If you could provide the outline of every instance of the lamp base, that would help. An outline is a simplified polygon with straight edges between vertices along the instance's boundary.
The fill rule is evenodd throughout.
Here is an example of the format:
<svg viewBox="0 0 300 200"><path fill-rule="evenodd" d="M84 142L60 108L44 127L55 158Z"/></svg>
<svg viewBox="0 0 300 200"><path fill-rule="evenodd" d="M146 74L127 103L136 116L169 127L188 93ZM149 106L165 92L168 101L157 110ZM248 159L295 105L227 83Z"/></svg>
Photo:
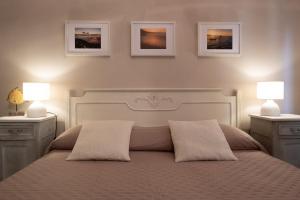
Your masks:
<svg viewBox="0 0 300 200"><path fill-rule="evenodd" d="M272 100L268 100L262 105L261 110L261 115L266 116L280 116L280 109L278 105Z"/></svg>
<svg viewBox="0 0 300 200"><path fill-rule="evenodd" d="M29 118L33 118L46 117L47 113L47 111L45 107L42 103L38 101L34 101L29 107L27 111L27 117Z"/></svg>

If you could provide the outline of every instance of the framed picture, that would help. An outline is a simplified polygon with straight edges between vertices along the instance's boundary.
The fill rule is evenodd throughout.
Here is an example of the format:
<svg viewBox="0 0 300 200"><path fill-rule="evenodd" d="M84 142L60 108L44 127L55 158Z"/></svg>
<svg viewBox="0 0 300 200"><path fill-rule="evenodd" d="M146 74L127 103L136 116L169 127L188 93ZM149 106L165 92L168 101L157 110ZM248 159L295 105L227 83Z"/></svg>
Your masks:
<svg viewBox="0 0 300 200"><path fill-rule="evenodd" d="M198 22L198 56L239 56L241 52L241 46L240 42L241 34L241 24L234 22Z"/></svg>
<svg viewBox="0 0 300 200"><path fill-rule="evenodd" d="M110 22L94 21L66 21L65 26L65 49L66 55L85 56L110 56Z"/></svg>
<svg viewBox="0 0 300 200"><path fill-rule="evenodd" d="M134 56L175 56L175 22L152 22L140 21L131 22L131 55Z"/></svg>

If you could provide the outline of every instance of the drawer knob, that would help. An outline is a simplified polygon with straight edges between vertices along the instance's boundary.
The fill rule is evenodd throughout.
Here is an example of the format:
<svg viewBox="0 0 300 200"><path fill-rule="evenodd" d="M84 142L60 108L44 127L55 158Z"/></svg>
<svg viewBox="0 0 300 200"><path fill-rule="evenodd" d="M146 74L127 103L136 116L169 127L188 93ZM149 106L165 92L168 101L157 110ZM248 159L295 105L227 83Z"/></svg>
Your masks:
<svg viewBox="0 0 300 200"><path fill-rule="evenodd" d="M9 129L8 132L12 134L19 134L23 132L23 129Z"/></svg>
<svg viewBox="0 0 300 200"><path fill-rule="evenodd" d="M300 133L300 128L290 128L290 131L294 133Z"/></svg>

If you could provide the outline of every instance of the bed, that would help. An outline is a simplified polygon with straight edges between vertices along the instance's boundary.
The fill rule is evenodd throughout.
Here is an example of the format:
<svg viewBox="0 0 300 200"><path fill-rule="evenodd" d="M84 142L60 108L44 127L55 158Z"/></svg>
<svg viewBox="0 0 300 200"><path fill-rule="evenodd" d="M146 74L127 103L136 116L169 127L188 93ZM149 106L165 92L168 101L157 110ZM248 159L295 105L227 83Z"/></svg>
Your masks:
<svg viewBox="0 0 300 200"><path fill-rule="evenodd" d="M0 183L0 200L27 199L33 200L72 199L76 200L89 199L140 199L161 199L165 200L174 199L202 199L209 200L224 199L249 200L253 199L268 200L287 200L300 199L300 170L293 166L268 155L256 141L249 139L249 143L240 144L239 134L237 138L228 126L238 126L239 120L239 95L224 96L220 89L117 89L113 90L92 90L72 91L70 96L69 121L70 128L80 123L84 120L104 120L108 119L133 120L137 122L130 144L130 162L108 161L65 161L72 148L69 141L64 141L57 145L52 144L51 151L42 158ZM238 161L199 161L175 163L172 148L172 142L168 136L160 137L156 128L150 128L153 133L146 136L144 132L138 129L145 129L145 127L165 127L167 119L180 120L188 120L211 119L216 119L222 124L224 133ZM72 141L76 141L73 134Z"/></svg>

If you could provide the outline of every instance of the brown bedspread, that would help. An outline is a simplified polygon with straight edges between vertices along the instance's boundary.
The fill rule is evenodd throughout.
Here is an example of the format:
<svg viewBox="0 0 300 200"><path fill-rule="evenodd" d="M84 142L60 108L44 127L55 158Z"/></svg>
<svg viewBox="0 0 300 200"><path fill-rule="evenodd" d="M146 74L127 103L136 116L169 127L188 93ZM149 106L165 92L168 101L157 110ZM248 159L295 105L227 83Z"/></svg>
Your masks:
<svg viewBox="0 0 300 200"><path fill-rule="evenodd" d="M271 157L260 151L234 151L235 155L239 158L239 161L202 161L175 163L173 152L130 152L131 162L103 161L64 161L70 151L54 151L24 169L0 183L0 200L7 200L23 199L30 200L64 200L68 199L77 200L101 199L116 200L124 199L133 200L159 199L164 200L214 200L219 199L228 200L300 200L300 169Z"/></svg>

